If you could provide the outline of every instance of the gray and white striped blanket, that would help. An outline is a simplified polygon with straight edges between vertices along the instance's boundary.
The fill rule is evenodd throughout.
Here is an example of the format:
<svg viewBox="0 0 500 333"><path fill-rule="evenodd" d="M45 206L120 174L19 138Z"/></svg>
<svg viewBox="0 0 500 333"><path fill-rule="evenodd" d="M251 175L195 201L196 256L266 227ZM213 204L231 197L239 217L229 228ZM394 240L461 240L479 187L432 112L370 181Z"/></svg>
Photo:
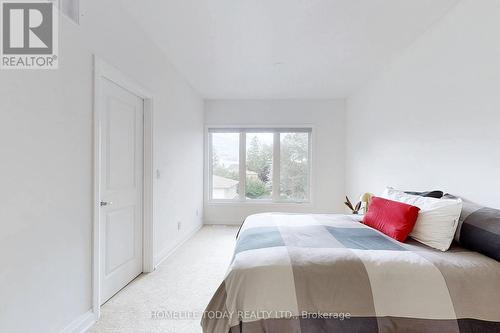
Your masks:
<svg viewBox="0 0 500 333"><path fill-rule="evenodd" d="M455 247L444 253L413 242L400 243L356 221L351 215L296 215L271 213L250 216L244 224L238 238L233 259L225 279L210 302L202 320L204 333L257 333L388 332L500 332L500 263L480 254Z"/></svg>

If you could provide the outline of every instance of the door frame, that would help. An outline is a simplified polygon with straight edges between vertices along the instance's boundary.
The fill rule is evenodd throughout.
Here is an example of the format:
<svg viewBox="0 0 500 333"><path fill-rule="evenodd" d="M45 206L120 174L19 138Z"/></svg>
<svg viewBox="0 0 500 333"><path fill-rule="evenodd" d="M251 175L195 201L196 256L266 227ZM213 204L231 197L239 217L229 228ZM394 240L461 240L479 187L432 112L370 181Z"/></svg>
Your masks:
<svg viewBox="0 0 500 333"><path fill-rule="evenodd" d="M93 124L93 192L92 204L93 216L92 259L92 310L97 320L100 315L100 227L100 210L101 136L100 130L101 124L103 95L101 81L107 79L144 100L144 120L143 159L144 163L143 168L143 236L142 247L143 259L142 272L149 273L155 270L154 255L154 221L153 144L153 94L94 54L94 101Z"/></svg>

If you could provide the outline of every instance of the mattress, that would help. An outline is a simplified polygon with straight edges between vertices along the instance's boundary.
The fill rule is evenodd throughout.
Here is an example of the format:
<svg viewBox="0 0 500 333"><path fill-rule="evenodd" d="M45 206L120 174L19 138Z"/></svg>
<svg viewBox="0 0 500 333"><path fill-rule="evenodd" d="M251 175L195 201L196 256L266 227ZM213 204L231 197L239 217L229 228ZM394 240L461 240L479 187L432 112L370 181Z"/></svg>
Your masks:
<svg viewBox="0 0 500 333"><path fill-rule="evenodd" d="M269 213L250 216L243 225L238 235L233 258L226 276L205 311L201 322L204 333L261 333L382 332L500 332L500 263L483 255L454 246L447 252L437 251L413 241L400 243L364 225L350 215L302 215Z"/></svg>

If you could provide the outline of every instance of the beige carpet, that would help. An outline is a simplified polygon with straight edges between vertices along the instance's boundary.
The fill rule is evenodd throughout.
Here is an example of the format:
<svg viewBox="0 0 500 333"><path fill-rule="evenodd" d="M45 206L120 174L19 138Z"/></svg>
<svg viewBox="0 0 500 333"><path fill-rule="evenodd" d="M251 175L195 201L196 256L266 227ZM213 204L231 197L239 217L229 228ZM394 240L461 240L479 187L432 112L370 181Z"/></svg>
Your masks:
<svg viewBox="0 0 500 333"><path fill-rule="evenodd" d="M232 256L237 227L215 226L205 226L195 235L159 266L155 272L140 276L105 304L101 309L101 318L88 332L93 333L102 332L139 333L143 332L182 333L201 333L199 318L187 319L163 319L170 311L180 311L184 317L193 312L202 312L223 279ZM155 313L156 319L152 318Z"/></svg>

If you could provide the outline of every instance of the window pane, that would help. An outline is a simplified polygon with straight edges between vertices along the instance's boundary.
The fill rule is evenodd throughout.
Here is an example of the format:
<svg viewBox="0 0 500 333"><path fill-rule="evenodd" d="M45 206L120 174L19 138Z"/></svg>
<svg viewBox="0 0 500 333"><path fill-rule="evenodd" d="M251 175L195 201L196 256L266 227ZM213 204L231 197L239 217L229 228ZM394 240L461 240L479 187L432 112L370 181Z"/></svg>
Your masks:
<svg viewBox="0 0 500 333"><path fill-rule="evenodd" d="M273 147L274 133L246 133L246 199L271 199L272 195L272 171Z"/></svg>
<svg viewBox="0 0 500 333"><path fill-rule="evenodd" d="M280 198L284 200L303 201L308 199L309 185L309 133L280 133Z"/></svg>
<svg viewBox="0 0 500 333"><path fill-rule="evenodd" d="M211 133L212 141L212 199L224 199L229 200L234 199L238 199L239 171L239 133Z"/></svg>

